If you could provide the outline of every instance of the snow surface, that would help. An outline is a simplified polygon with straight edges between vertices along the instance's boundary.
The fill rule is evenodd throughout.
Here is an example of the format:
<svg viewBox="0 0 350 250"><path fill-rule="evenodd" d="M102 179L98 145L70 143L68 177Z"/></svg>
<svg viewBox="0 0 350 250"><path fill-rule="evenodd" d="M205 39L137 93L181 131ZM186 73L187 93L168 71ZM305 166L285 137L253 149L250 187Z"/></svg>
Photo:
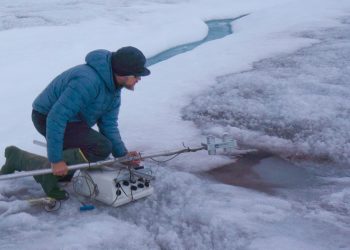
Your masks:
<svg viewBox="0 0 350 250"><path fill-rule="evenodd" d="M2 94L0 114L2 118L0 150L12 144L33 152L45 154L45 150L32 144L32 139L41 139L30 122L31 104L38 93L59 73L67 68L83 62L85 55L91 50L99 48L114 50L126 45L138 46L149 57L168 48L205 37L207 30L204 20L236 17L247 13L251 14L233 23L234 34L202 45L191 51L177 56L151 67L152 75L143 79L132 93L124 91L119 122L122 135L128 148L147 152L179 147L184 142L188 145L200 143L205 132L220 133L227 130L250 145L269 148L281 154L285 151L329 158L341 166L318 165L309 162L297 166L276 158L264 159L251 170L264 181L275 186L273 193L266 193L252 189L224 184L197 174L233 161L222 156L210 157L202 153L183 156L157 169L156 191L152 197L118 208L111 208L97 203L97 210L85 213L78 213L79 202L73 196L56 214L48 214L37 208L30 208L22 198L43 195L40 187L30 178L0 182L0 249L138 249L142 247L149 249L349 249L350 220L349 157L349 105L347 101L349 94L349 1L253 0L218 0L162 0L110 1L106 0L18 1L2 0L0 10L0 61ZM211 115L219 111L228 117Z"/></svg>

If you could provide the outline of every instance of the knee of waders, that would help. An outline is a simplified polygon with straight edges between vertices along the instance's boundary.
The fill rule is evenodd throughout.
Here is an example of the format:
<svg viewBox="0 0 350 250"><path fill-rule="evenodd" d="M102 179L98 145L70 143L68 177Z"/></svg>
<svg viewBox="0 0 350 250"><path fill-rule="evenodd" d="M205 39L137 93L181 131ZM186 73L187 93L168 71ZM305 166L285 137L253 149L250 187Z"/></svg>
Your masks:
<svg viewBox="0 0 350 250"><path fill-rule="evenodd" d="M96 156L96 157L101 158L98 160L102 160L105 159L111 154L112 150L112 145L111 141L106 138L105 139L101 139L97 144L96 149L95 148L94 152Z"/></svg>

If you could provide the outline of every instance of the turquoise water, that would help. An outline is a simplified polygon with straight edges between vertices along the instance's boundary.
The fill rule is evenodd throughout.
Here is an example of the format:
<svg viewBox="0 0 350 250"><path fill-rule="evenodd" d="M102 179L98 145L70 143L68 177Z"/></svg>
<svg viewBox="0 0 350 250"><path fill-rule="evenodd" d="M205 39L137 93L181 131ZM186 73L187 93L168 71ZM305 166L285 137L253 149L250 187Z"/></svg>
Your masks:
<svg viewBox="0 0 350 250"><path fill-rule="evenodd" d="M149 66L160 62L168 59L176 55L189 51L206 42L222 38L233 33L231 26L231 23L234 21L247 15L243 15L236 18L230 19L211 20L206 22L209 28L207 36L202 40L190 43L177 46L166 50L147 59L146 65Z"/></svg>

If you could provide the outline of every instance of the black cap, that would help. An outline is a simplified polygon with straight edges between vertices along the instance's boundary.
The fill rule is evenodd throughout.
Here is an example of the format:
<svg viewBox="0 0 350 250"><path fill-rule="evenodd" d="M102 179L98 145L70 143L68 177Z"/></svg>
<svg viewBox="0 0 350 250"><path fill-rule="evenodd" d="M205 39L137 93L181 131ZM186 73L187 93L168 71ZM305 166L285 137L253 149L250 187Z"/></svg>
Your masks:
<svg viewBox="0 0 350 250"><path fill-rule="evenodd" d="M152 72L145 67L146 59L142 52L138 49L134 47L130 46L126 47L123 47L118 50L117 51L112 53L111 63L112 65L112 69L115 74L122 76L132 75L137 76L146 76L150 74Z"/></svg>

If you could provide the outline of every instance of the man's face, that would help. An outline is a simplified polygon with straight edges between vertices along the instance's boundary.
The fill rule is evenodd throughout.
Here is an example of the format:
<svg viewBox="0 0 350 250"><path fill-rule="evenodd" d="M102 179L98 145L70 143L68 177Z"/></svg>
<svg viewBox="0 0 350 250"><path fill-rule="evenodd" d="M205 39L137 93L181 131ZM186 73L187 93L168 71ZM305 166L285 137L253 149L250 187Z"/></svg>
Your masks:
<svg viewBox="0 0 350 250"><path fill-rule="evenodd" d="M141 78L141 77L130 75L132 76L116 76L117 82L118 85L124 87L129 90L133 91L136 84Z"/></svg>

